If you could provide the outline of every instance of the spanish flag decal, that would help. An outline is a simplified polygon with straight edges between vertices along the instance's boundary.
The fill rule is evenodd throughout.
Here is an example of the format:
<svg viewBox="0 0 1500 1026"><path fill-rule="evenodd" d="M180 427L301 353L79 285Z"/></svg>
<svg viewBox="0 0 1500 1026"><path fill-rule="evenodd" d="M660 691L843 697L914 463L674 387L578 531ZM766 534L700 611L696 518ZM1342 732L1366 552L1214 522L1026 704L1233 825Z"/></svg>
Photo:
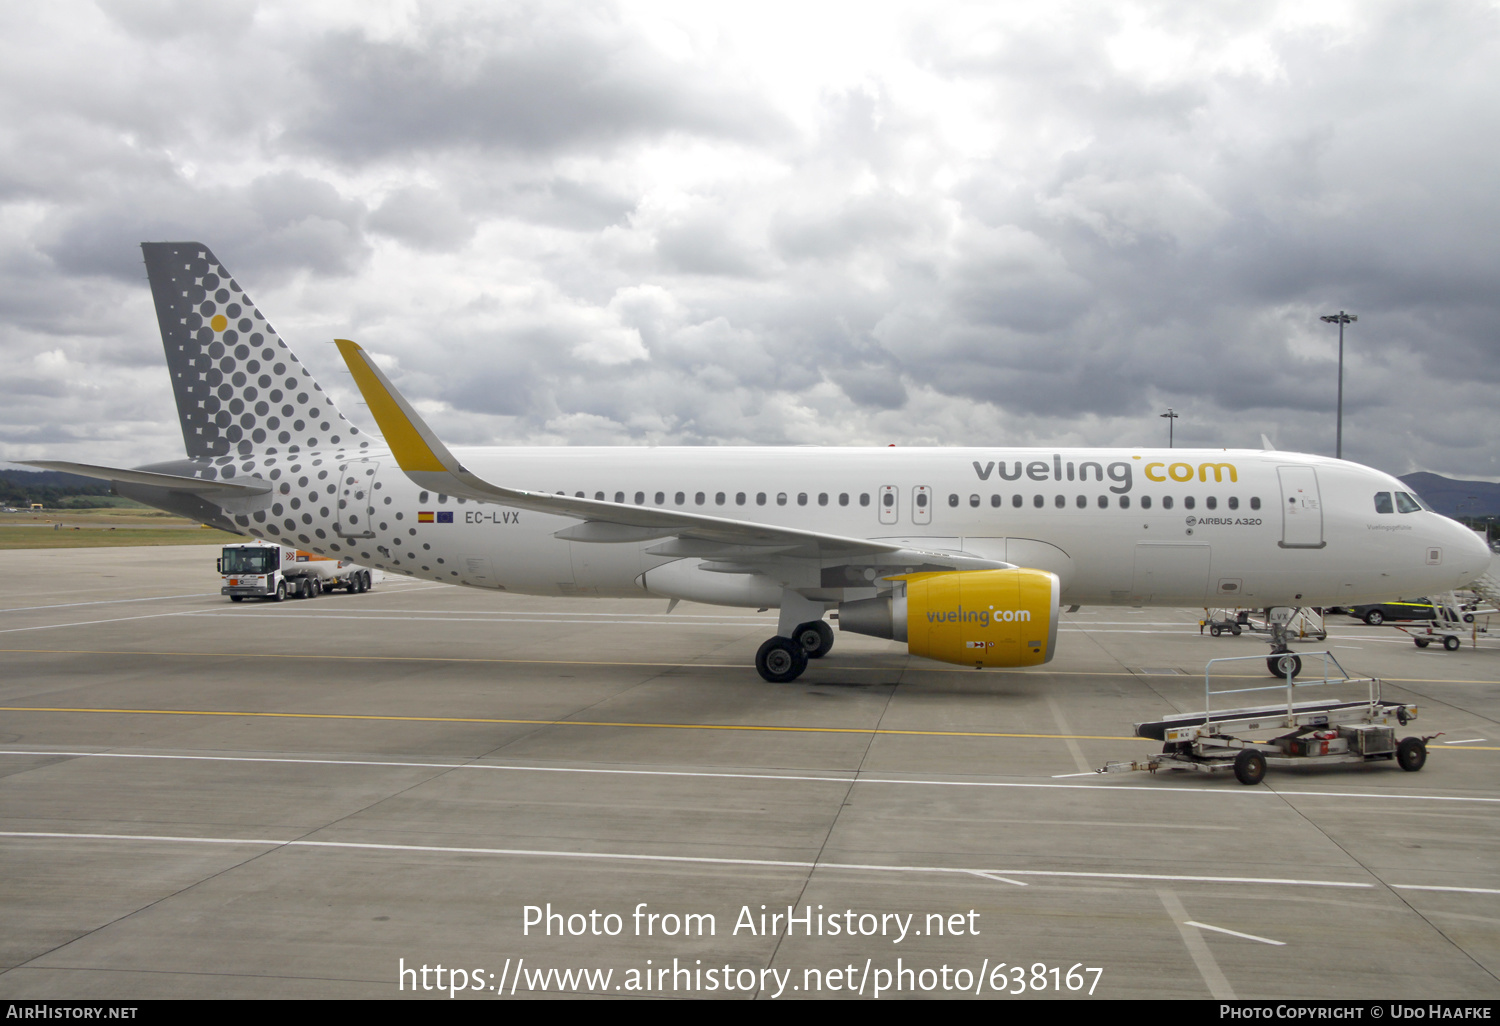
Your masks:
<svg viewBox="0 0 1500 1026"><path fill-rule="evenodd" d="M435 523L434 512L430 511L418 511L418 523Z"/></svg>

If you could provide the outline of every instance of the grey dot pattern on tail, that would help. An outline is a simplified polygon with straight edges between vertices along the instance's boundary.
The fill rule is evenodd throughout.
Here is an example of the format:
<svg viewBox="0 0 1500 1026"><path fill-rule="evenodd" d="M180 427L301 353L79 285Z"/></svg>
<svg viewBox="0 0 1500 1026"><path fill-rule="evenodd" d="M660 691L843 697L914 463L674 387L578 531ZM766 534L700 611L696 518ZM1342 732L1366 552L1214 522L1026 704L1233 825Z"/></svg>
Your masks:
<svg viewBox="0 0 1500 1026"><path fill-rule="evenodd" d="M200 243L145 243L143 248L189 458L211 458L213 466L206 476L234 477L238 472L262 474L256 471L316 451L343 458L355 458L371 444L342 414L211 251Z"/></svg>

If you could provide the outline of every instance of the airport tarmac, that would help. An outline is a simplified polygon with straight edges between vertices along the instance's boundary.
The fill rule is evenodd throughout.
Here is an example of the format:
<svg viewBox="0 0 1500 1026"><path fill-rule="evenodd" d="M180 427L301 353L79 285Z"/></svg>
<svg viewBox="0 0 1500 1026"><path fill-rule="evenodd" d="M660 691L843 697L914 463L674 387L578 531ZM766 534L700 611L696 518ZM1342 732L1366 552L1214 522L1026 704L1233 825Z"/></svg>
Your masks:
<svg viewBox="0 0 1500 1026"><path fill-rule="evenodd" d="M1405 734L1441 733L1421 773L1381 765L1270 773L1258 787L1193 773L1091 775L1091 768L1158 750L1131 735L1132 722L1200 708L1207 659L1267 653L1263 638L1200 635L1197 610L1086 608L1064 618L1054 662L1034 671L976 671L909 658L897 645L846 634L794 684L769 685L754 672L753 652L774 630L774 614L643 600L542 599L392 579L365 595L232 605L220 595L211 552L187 547L0 551L0 995L7 998L424 997L518 998L568 990L620 996L773 998L994 996L1148 998L1495 998L1500 977L1500 637L1451 653L1339 617L1322 647L1422 710ZM1241 671L1265 683L1263 659Z"/></svg>

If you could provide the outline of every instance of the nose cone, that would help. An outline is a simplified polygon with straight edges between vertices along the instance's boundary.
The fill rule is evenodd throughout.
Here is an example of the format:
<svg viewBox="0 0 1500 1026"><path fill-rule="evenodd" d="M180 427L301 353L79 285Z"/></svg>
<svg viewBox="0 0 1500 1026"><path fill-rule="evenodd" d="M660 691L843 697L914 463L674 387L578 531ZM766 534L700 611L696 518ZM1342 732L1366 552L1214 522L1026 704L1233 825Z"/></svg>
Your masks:
<svg viewBox="0 0 1500 1026"><path fill-rule="evenodd" d="M1494 555L1480 535L1461 524L1450 521L1452 540L1447 543L1451 555L1451 564L1459 575L1455 587L1464 587L1486 573L1490 568Z"/></svg>

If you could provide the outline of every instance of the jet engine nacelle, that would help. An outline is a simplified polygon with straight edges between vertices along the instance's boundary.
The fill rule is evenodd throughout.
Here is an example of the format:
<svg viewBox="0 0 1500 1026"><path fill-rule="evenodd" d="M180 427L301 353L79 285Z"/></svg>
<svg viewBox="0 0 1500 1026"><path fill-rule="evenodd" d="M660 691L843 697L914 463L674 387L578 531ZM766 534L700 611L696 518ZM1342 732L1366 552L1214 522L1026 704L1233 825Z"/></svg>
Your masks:
<svg viewBox="0 0 1500 1026"><path fill-rule="evenodd" d="M905 642L912 654L946 662L983 667L1015 667L1048 663L1054 654L1060 607L1060 580L1054 573L1020 567L1015 569L919 573L891 576L895 584L891 595L840 604L839 629Z"/></svg>

